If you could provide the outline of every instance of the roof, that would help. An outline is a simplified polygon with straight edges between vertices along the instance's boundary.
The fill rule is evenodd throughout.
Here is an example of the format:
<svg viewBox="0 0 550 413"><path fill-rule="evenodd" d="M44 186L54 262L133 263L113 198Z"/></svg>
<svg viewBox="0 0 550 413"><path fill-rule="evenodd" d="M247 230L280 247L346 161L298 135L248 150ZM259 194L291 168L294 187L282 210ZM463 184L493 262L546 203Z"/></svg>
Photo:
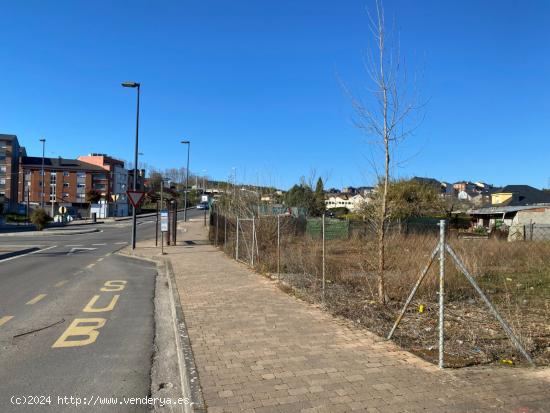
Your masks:
<svg viewBox="0 0 550 413"><path fill-rule="evenodd" d="M515 206L539 204L550 203L550 193L548 193L528 185L507 185L498 191L493 193L512 193L513 195L511 199L501 204L502 205Z"/></svg>
<svg viewBox="0 0 550 413"><path fill-rule="evenodd" d="M17 140L17 136L16 135L4 134L0 134L0 140L8 140L10 141Z"/></svg>
<svg viewBox="0 0 550 413"><path fill-rule="evenodd" d="M471 215L489 215L506 213L511 212L515 212L523 210L536 209L543 207L544 208L550 208L550 203L545 204L517 206L499 206L487 207L471 210L467 212Z"/></svg>
<svg viewBox="0 0 550 413"><path fill-rule="evenodd" d="M65 159L60 157L58 158L44 158L44 166L49 169L69 169L74 170L97 171L106 172L103 168L79 160L73 159ZM42 163L42 157L21 157L21 164L24 166L37 167L41 167Z"/></svg>

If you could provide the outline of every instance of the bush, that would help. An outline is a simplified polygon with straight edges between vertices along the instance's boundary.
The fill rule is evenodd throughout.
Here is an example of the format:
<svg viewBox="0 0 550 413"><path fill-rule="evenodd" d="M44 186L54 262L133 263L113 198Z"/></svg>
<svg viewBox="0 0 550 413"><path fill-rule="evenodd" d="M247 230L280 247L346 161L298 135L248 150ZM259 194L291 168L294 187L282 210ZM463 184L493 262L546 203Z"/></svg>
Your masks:
<svg viewBox="0 0 550 413"><path fill-rule="evenodd" d="M5 215L6 222L22 223L26 221L26 216L22 214L10 213Z"/></svg>
<svg viewBox="0 0 550 413"><path fill-rule="evenodd" d="M33 211L30 217L30 221L37 227L37 230L42 231L48 222L50 222L52 219L46 212L45 210L40 208Z"/></svg>

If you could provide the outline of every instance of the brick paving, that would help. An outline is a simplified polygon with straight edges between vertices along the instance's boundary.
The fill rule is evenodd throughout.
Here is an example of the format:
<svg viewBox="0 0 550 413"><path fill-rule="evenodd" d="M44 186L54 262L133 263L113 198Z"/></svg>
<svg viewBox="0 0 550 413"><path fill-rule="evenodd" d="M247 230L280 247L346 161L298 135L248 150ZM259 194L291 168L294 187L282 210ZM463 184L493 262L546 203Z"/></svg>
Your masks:
<svg viewBox="0 0 550 413"><path fill-rule="evenodd" d="M267 413L272 412L393 412L519 412L523 413L550 412L550 369L535 369L502 367L470 368L443 371L365 330L356 328L345 320L337 319L317 307L299 300L281 291L276 284L231 259L205 241L206 235L201 222L186 223L176 247L166 248L173 267L206 404L210 413L233 412ZM158 252L142 242L137 251L143 255L152 255ZM187 245L186 241L196 241Z"/></svg>

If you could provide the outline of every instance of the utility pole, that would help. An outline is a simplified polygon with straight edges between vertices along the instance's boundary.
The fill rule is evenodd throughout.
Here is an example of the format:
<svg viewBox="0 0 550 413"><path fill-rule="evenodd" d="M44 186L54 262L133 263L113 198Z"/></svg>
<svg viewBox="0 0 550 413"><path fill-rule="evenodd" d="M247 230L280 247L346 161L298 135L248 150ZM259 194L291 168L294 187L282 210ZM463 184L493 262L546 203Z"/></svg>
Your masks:
<svg viewBox="0 0 550 413"><path fill-rule="evenodd" d="M137 189L138 162L138 153L139 131L139 119L140 97L140 83L134 82L123 82L122 87L137 88L137 102L136 125L135 147L134 156L134 169L133 186L133 190L136 191ZM137 220L136 209L134 206L133 210L132 229L132 235L131 239L132 249L135 249L136 245L136 236Z"/></svg>
<svg viewBox="0 0 550 413"><path fill-rule="evenodd" d="M188 189L189 169L189 161L190 145L190 141L181 141L182 144L187 144L187 160L186 175L185 182L184 203L184 222L186 222L187 216L187 203ZM176 213L177 215L177 210Z"/></svg>

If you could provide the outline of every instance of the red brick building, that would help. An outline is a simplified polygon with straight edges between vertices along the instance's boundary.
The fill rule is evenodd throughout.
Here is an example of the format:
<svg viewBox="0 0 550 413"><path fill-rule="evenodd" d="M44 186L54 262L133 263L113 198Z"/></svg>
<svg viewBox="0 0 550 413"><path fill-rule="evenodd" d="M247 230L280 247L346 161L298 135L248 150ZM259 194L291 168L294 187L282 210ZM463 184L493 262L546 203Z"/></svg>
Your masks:
<svg viewBox="0 0 550 413"><path fill-rule="evenodd" d="M19 202L27 202L31 204L40 205L42 201L42 187L44 191L44 204L46 208L54 203L54 207L60 204L78 207L85 207L89 205L86 199L86 193L92 189L101 192L105 191L106 172L103 168L79 160L58 158L44 158L44 179L41 179L42 157L24 157L20 158L19 198Z"/></svg>

